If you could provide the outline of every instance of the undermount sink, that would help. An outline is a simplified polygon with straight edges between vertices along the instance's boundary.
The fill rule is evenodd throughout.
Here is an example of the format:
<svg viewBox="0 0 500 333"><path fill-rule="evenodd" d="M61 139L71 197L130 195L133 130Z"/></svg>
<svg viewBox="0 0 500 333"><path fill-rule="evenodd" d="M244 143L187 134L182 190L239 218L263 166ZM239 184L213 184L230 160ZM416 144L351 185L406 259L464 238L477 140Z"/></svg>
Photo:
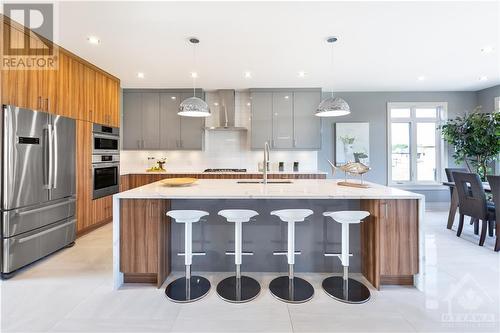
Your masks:
<svg viewBox="0 0 500 333"><path fill-rule="evenodd" d="M264 184L264 181L262 180L240 180L242 181L237 181L238 184ZM289 184L294 183L290 180L269 180L268 179L267 184Z"/></svg>

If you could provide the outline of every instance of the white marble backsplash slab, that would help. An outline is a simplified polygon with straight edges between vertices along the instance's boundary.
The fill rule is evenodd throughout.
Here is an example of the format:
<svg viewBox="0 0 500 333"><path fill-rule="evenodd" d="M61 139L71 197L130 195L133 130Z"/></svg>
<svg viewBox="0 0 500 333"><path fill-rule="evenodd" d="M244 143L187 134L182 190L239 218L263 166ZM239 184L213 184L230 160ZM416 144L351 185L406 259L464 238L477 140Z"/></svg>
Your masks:
<svg viewBox="0 0 500 333"><path fill-rule="evenodd" d="M120 160L120 168L121 174L139 172L143 172L155 162L153 161L148 161L148 157L152 157L156 159L166 158L167 160L165 167L167 171L178 172L200 172L207 168L245 168L249 171L258 171L258 165L263 159L263 151L253 151L249 149L247 133L242 131L207 131L205 139L205 151L121 151ZM270 159L272 171L277 171L277 164L281 161L285 163L285 171L292 171L294 162L299 162L299 171L308 171L306 172L318 171L317 166L317 151L271 151Z"/></svg>

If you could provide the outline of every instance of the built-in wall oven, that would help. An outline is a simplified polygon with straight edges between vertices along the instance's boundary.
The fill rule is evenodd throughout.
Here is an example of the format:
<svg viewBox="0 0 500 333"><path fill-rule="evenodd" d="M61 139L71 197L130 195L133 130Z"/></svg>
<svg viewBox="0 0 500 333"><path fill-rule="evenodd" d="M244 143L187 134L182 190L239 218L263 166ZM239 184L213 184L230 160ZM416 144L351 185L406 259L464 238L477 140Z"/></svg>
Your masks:
<svg viewBox="0 0 500 333"><path fill-rule="evenodd" d="M93 199L97 199L106 196L114 194L119 192L119 129L117 128L94 124L93 129L93 144L92 167Z"/></svg>
<svg viewBox="0 0 500 333"><path fill-rule="evenodd" d="M98 124L93 124L93 154L119 154L119 128L111 127L106 126Z"/></svg>

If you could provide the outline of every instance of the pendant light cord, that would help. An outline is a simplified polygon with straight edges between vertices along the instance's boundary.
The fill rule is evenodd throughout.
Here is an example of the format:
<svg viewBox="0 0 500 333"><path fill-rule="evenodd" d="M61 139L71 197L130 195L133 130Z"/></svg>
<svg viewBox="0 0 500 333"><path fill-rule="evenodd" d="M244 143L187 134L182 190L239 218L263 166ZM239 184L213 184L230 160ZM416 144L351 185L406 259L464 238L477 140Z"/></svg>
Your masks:
<svg viewBox="0 0 500 333"><path fill-rule="evenodd" d="M195 91L196 87L196 78L197 74L196 69L197 65L196 60L196 50L197 44L192 43L193 51L193 58L194 70L192 73L193 94L193 97L196 97Z"/></svg>
<svg viewBox="0 0 500 333"><path fill-rule="evenodd" d="M331 94L332 99L334 96L333 77L334 67L334 59L333 54L334 54L333 50L334 44L332 41L331 46L330 54L331 60L331 71L332 79Z"/></svg>

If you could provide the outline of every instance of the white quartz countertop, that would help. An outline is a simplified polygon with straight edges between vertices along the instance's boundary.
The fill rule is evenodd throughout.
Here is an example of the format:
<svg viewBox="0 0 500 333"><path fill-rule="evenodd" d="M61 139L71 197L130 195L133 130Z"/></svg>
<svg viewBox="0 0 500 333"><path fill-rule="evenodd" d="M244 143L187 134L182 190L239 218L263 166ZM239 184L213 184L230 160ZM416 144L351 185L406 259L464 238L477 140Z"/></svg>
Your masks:
<svg viewBox="0 0 500 333"><path fill-rule="evenodd" d="M119 175L123 175L121 176L132 174L167 174L165 175L172 174L178 174L182 175L185 174L189 175L194 174L217 174L240 175L246 175L263 174L259 171L235 172L214 172L192 171L171 171L169 170L164 172L156 172L138 171L124 172ZM301 171L297 172L289 171L284 171L280 172L276 171L271 171L267 174L280 174L289 175L314 174L325 175L329 173L322 171Z"/></svg>
<svg viewBox="0 0 500 333"><path fill-rule="evenodd" d="M192 185L181 187L171 187L164 185L160 181L119 193L114 195L114 198L129 199L133 198L140 199L423 199L424 195L371 183L369 188L359 188L336 185L339 180L333 179L314 179L294 180L289 184L238 184L236 179L201 179Z"/></svg>

